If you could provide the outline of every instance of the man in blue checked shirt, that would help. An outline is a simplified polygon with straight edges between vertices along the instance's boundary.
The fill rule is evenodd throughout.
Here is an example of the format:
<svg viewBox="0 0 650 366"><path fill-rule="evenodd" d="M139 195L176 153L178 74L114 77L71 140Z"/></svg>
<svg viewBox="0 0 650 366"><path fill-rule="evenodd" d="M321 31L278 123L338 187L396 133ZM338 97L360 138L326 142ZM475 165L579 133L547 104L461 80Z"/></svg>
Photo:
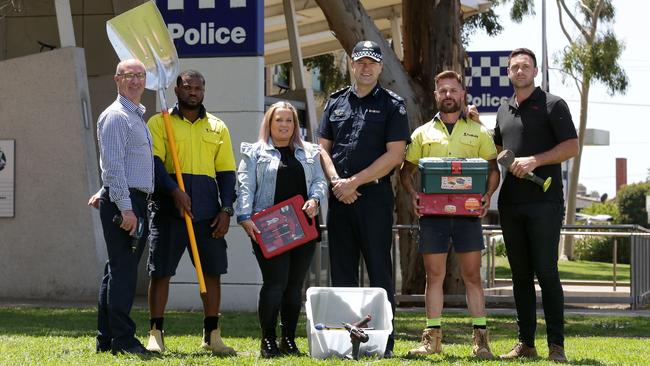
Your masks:
<svg viewBox="0 0 650 366"><path fill-rule="evenodd" d="M145 86L146 73L144 64L138 60L131 59L119 62L114 79L118 92L117 99L103 111L98 120L97 131L100 155L100 163L103 186L99 200L99 209L108 256L99 293L98 318L98 331L96 341L96 352L126 353L144 355L151 355L135 336L135 324L129 315L133 303L137 278L137 269L148 233L147 220L147 207L149 196L154 190L154 166L151 136L143 118L146 109L140 102ZM134 242L133 236L138 228L138 221L143 223L140 239ZM117 224L113 221L120 218L121 224Z"/></svg>

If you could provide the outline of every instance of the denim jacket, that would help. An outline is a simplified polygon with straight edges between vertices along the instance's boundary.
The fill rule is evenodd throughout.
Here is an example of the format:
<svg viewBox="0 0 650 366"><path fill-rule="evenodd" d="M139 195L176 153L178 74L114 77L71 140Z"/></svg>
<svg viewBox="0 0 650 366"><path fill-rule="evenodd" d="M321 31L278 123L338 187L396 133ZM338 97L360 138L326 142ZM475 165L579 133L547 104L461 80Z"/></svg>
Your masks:
<svg viewBox="0 0 650 366"><path fill-rule="evenodd" d="M251 215L273 205L275 193L277 173L281 155L279 151L272 146L270 138L266 143L261 142L251 143L242 142L241 147L242 158L237 171L237 198L235 206L235 212L238 223L250 219ZM328 186L320 163L320 146L313 144L304 141L305 148L295 145L294 150L295 157L303 166L305 181L309 198L315 198L322 202L326 197Z"/></svg>

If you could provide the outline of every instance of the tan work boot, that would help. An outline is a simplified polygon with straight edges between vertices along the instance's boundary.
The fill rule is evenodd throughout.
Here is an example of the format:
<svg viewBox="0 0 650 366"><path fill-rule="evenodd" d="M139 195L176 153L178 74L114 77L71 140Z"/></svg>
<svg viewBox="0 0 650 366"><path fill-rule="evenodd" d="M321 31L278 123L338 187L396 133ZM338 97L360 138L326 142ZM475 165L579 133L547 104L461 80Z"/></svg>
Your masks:
<svg viewBox="0 0 650 366"><path fill-rule="evenodd" d="M210 332L209 343L203 342L201 347L206 350L208 350L215 354L222 355L232 356L236 355L236 351L232 348L224 344L220 334L220 328L216 328ZM203 339L205 339L205 328L203 332L204 336Z"/></svg>
<svg viewBox="0 0 650 366"><path fill-rule="evenodd" d="M472 346L472 353L476 358L488 360L494 358L489 346L489 335L487 329L473 329Z"/></svg>
<svg viewBox="0 0 650 366"><path fill-rule="evenodd" d="M442 332L441 328L427 328L423 330L421 346L410 350L407 354L407 356L414 356L427 355L437 353L441 353L442 349L441 342L442 336Z"/></svg>
<svg viewBox="0 0 650 366"><path fill-rule="evenodd" d="M555 362L560 363L566 363L569 361L566 357L565 352L563 347L555 344L551 344L549 347L549 354L548 359Z"/></svg>
<svg viewBox="0 0 650 366"><path fill-rule="evenodd" d="M523 358L521 357L527 358L531 358L538 357L537 352L535 347L530 347L522 342L518 342L512 349L509 353L500 356L501 359L510 359Z"/></svg>
<svg viewBox="0 0 650 366"><path fill-rule="evenodd" d="M149 330L149 336L147 345L146 349L152 352L162 353L165 351L164 338L164 331L156 329L154 325L154 329Z"/></svg>

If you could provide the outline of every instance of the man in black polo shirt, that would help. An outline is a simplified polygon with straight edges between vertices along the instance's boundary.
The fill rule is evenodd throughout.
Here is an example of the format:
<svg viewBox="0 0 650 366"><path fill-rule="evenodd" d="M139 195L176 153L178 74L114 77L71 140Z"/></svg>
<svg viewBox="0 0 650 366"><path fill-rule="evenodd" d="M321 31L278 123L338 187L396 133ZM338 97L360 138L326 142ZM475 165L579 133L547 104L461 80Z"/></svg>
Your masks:
<svg viewBox="0 0 650 366"><path fill-rule="evenodd" d="M331 95L325 108L318 133L323 151L321 155L325 173L332 186L327 221L332 285L342 287L359 287L359 260L362 253L367 269L371 286L385 288L394 311L394 295L391 254L393 214L394 204L390 176L394 168L402 162L410 132L403 98L377 84L382 68L382 53L379 45L371 41L362 41L355 46L351 55L355 83ZM386 348L385 357L392 357L394 338L391 333Z"/></svg>
<svg viewBox="0 0 650 366"><path fill-rule="evenodd" d="M510 166L499 195L499 210L501 225L512 274L514 297L516 302L519 341L510 352L500 357L508 359L523 357L537 357L537 352L534 344L536 325L536 298L534 280L536 275L542 291L543 306L547 328L547 341L549 348L549 359L558 362L567 362L564 350L564 299L557 266L560 232L564 215L564 204L560 163L577 155L579 151L579 144L568 106L561 98L543 91L533 83L538 71L534 54L530 49L518 48L509 55L508 74L515 91L508 104L502 104L498 111L494 139L498 151L505 149L513 151L516 157ZM552 177L552 186L545 192L533 182L523 179L530 171L542 178Z"/></svg>

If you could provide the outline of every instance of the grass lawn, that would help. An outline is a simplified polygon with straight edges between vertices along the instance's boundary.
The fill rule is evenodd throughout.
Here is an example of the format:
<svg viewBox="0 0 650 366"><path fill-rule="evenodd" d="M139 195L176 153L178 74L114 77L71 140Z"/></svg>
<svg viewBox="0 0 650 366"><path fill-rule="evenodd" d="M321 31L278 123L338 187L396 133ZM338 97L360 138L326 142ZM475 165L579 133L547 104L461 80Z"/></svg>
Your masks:
<svg viewBox="0 0 650 366"><path fill-rule="evenodd" d="M585 261L559 261L558 266L561 279L570 280L584 280L613 281L612 263L595 262ZM495 270L497 278L511 278L511 274L509 264L506 257L496 256L496 266ZM630 282L630 264L617 264L617 282Z"/></svg>
<svg viewBox="0 0 650 366"><path fill-rule="evenodd" d="M258 357L259 342L256 315L252 313L227 313L221 318L225 342L238 350L240 356L227 358L215 358L199 350L202 315L197 312L170 312L165 320L167 352L161 357L147 360L125 355L113 356L109 353L95 354L94 349L94 330L96 322L96 312L89 309L0 308L0 365L214 365L351 365L353 361L337 360L318 361L306 356L263 360ZM566 353L574 365L650 365L650 324L647 318L569 316L566 320ZM415 360L403 358L407 351L418 344L424 319L422 313L399 313L396 322L397 335L396 358L384 360L365 358L358 364L397 365L468 364L517 365L522 362L485 361L480 362L469 357L471 336L471 328L467 317L455 315L445 316L443 320L443 354ZM515 342L516 326L513 317L489 317L493 352L497 354L506 353ZM138 326L138 334L143 337L148 322L146 311L138 310L133 313ZM298 345L304 351L308 351L304 328L304 318L300 319ZM540 356L546 357L545 337L538 337L537 343ZM523 362L528 365L548 365L553 364L542 359ZM539 322L538 335L544 335L544 326Z"/></svg>

